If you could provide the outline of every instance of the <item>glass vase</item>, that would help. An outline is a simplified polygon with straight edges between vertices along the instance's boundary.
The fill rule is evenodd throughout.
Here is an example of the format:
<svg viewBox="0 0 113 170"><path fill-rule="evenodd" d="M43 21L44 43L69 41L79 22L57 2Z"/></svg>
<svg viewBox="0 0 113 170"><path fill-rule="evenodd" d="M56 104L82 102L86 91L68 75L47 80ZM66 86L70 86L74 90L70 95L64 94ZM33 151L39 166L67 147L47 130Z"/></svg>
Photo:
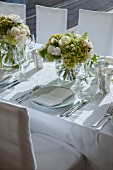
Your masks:
<svg viewBox="0 0 113 170"><path fill-rule="evenodd" d="M12 46L10 45L4 44L4 47L0 50L2 50L2 67L7 67L18 68L19 67L16 56L21 54L19 54L19 50L16 46Z"/></svg>
<svg viewBox="0 0 113 170"><path fill-rule="evenodd" d="M2 63L1 67L7 68L7 67L9 68L18 69L16 74L15 74L18 79L21 80L25 78L25 67L24 69L23 64L25 60L25 49L24 47L22 48L17 45L16 46L12 46L8 44L9 45L5 44L4 45L2 51L1 57L2 55L2 61L1 61Z"/></svg>
<svg viewBox="0 0 113 170"><path fill-rule="evenodd" d="M70 69L70 70L65 67L63 63L63 60L61 59L57 59L55 62L56 71L58 76L58 81L59 85L62 84L60 85L65 84L75 82L76 78L77 75L79 70L78 71L78 66L73 67L75 68Z"/></svg>

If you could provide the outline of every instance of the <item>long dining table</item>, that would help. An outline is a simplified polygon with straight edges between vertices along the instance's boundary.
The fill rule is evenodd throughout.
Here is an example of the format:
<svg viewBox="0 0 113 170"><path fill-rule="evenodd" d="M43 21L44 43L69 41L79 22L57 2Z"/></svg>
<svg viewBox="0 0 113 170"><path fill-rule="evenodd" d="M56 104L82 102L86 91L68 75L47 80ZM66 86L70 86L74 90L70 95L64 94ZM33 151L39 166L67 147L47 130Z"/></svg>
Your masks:
<svg viewBox="0 0 113 170"><path fill-rule="evenodd" d="M39 105L33 104L30 98L21 104L21 106L26 107L30 115L30 119L31 131L34 132L38 131L39 132L54 136L55 137L72 145L80 152L84 155L86 164L86 170L113 170L113 148L112 150L113 142L113 126L110 119L99 132L96 128L91 126L100 119L106 112L109 106L113 104L113 86L111 83L110 93L102 94L98 92L96 100L90 102L83 107L77 111L73 113L70 117L60 117L59 115L64 112L72 106L70 105L60 108L50 108ZM53 63L44 62L43 69L36 70L33 63L27 68L26 79L15 86L0 93L0 100L10 102L14 104L19 104L15 99L20 96L29 91L38 84L41 88L44 86L55 86L58 82L58 77L56 73L55 64ZM108 118L106 117L100 122L99 126ZM16 79L16 73L13 73L12 79ZM76 103L76 97L75 100ZM43 125L44 122L44 127Z"/></svg>

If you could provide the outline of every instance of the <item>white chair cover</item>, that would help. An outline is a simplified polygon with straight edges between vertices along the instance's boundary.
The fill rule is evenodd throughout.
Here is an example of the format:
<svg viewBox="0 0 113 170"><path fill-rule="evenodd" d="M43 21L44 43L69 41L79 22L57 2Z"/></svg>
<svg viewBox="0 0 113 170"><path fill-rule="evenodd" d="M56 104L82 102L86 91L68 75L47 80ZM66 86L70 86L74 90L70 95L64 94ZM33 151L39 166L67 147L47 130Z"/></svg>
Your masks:
<svg viewBox="0 0 113 170"><path fill-rule="evenodd" d="M67 29L67 9L56 8L48 7L37 5L36 6L36 42L40 44L45 44L43 43L47 42L51 35L55 34L56 33L65 33Z"/></svg>
<svg viewBox="0 0 113 170"><path fill-rule="evenodd" d="M30 137L29 120L28 114L26 109L8 103L0 102L0 170L34 170L36 169L33 148L32 141Z"/></svg>
<svg viewBox="0 0 113 170"><path fill-rule="evenodd" d="M113 54L113 13L101 12L97 11L93 11L80 9L79 12L78 32L79 34L83 34L84 32L88 32L88 36L91 41L92 41L94 48L94 53L104 56L110 55L111 57Z"/></svg>
<svg viewBox="0 0 113 170"><path fill-rule="evenodd" d="M26 5L24 4L11 3L5 2L0 1L0 14L4 14L6 15L13 14L18 15L22 18L20 19L23 19L24 23L26 23Z"/></svg>

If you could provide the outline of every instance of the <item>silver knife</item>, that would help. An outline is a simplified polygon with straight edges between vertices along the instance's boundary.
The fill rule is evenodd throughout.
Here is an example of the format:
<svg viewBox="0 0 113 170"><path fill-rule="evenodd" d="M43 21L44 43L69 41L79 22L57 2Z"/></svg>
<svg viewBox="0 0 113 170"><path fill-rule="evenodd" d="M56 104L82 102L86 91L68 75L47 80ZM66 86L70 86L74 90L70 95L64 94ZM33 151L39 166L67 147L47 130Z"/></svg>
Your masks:
<svg viewBox="0 0 113 170"><path fill-rule="evenodd" d="M0 93L1 93L10 88L15 86L16 85L20 83L18 80L13 80L15 81L11 82L7 85L4 85L6 86L0 89Z"/></svg>
<svg viewBox="0 0 113 170"><path fill-rule="evenodd" d="M69 117L75 112L81 108L88 103L90 102L88 101L82 101L80 104L69 113L66 114L65 117Z"/></svg>
<svg viewBox="0 0 113 170"><path fill-rule="evenodd" d="M4 83L0 85L0 89L10 85L11 84L18 81L19 80L14 80L7 83Z"/></svg>

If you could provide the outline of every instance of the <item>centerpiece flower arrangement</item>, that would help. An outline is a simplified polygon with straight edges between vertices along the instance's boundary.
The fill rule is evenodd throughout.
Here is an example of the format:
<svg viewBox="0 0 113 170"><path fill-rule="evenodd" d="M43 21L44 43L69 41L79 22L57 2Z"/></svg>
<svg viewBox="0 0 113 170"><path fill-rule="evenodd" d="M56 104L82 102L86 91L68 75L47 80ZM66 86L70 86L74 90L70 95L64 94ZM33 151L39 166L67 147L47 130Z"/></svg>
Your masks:
<svg viewBox="0 0 113 170"><path fill-rule="evenodd" d="M17 15L12 14L10 15L0 15L0 64L2 68L3 60L3 58L5 63L6 63L10 62L12 66L16 66L14 65L15 61L14 54L12 53L18 52L22 55L24 51L25 50L27 37L30 35L30 31L28 26L24 24L22 19ZM4 57L5 55L5 59Z"/></svg>
<svg viewBox="0 0 113 170"><path fill-rule="evenodd" d="M61 63L60 68L58 72L59 75L62 74L64 80L70 78L68 79L73 80L76 78L76 74L75 67L82 64L82 63L86 63L92 65L93 63L93 55L94 57L93 50L93 46L91 42L88 38L86 33L85 32L82 36L73 32L72 33L60 34L55 34L50 37L47 43L45 43L43 47L39 50L39 55L47 60L51 62L55 60L58 61L60 60Z"/></svg>

